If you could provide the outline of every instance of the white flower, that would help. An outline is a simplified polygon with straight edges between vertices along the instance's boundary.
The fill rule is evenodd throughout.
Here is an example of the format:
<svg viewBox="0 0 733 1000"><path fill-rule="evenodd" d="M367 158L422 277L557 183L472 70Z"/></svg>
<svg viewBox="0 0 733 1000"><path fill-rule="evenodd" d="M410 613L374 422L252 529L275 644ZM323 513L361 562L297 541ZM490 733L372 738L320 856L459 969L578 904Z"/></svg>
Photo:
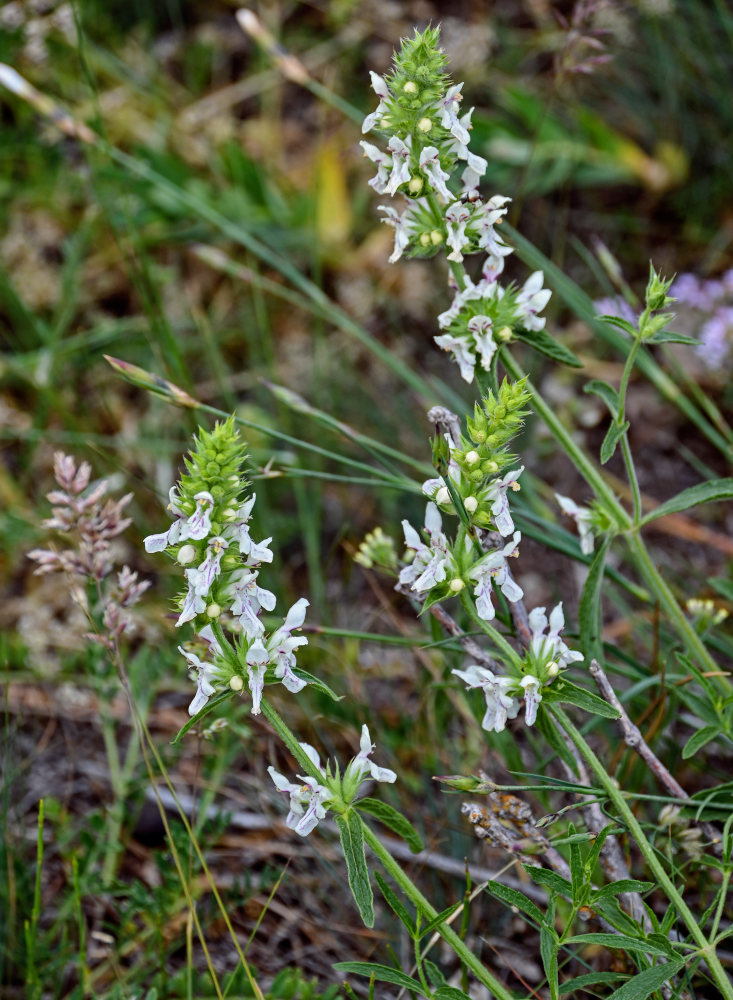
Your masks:
<svg viewBox="0 0 733 1000"><path fill-rule="evenodd" d="M381 221L395 228L395 242L393 251L389 259L390 264L396 262L408 246L411 238L415 233L417 229L414 212L422 206L424 200L416 200L401 215L391 206L378 206L378 211L384 212L387 217Z"/></svg>
<svg viewBox="0 0 733 1000"><path fill-rule="evenodd" d="M593 517L593 513L590 508L577 505L571 498L555 493L556 499L562 511L575 519L579 535L581 552L586 555L591 554L594 550Z"/></svg>
<svg viewBox="0 0 733 1000"><path fill-rule="evenodd" d="M456 336L448 333L434 337L435 343L442 349L450 352L458 365L462 378L469 383L473 381L476 358L466 337Z"/></svg>
<svg viewBox="0 0 733 1000"><path fill-rule="evenodd" d="M392 154L392 167L389 180L385 189L388 194L395 195L399 187L410 180L410 172L409 165L411 149L411 137L407 136L405 142L397 136L392 136L387 144Z"/></svg>
<svg viewBox="0 0 733 1000"><path fill-rule="evenodd" d="M525 691L525 721L528 726L532 726L536 720L538 707L542 699L540 691L540 683L538 679L532 675L525 675L520 682Z"/></svg>
<svg viewBox="0 0 733 1000"><path fill-rule="evenodd" d="M331 791L311 776L297 776L303 784L295 785L271 766L267 769L278 790L288 793L290 797L290 810L286 819L287 826L303 837L308 835L326 815L326 804L333 796ZM310 745L301 743L300 747L312 761L318 770L323 773L317 752Z"/></svg>
<svg viewBox="0 0 733 1000"><path fill-rule="evenodd" d="M306 681L296 675L293 671L296 662L294 650L308 643L307 637L303 636L292 637L291 633L302 626L309 603L305 598L300 598L290 609L283 623L270 637L267 641L267 648L270 660L274 665L274 674L290 692L297 693L306 685Z"/></svg>
<svg viewBox="0 0 733 1000"><path fill-rule="evenodd" d="M240 570L237 574L228 592L232 598L231 610L232 614L238 617L245 633L250 638L255 638L264 634L264 627L259 618L260 611L264 609L271 612L275 608L276 599L273 593L260 587L257 582L258 571Z"/></svg>
<svg viewBox="0 0 733 1000"><path fill-rule="evenodd" d="M445 210L445 220L448 233L446 241L452 250L447 259L459 262L463 260L462 250L466 244L465 230L471 215L470 211L461 201L456 201Z"/></svg>
<svg viewBox="0 0 733 1000"><path fill-rule="evenodd" d="M362 779L368 774L376 781L392 783L397 779L396 773L389 769L380 767L374 762L368 759L376 747L371 741L368 727L363 724L360 741L360 752L348 765L344 778L345 783L348 778L357 779Z"/></svg>
<svg viewBox="0 0 733 1000"><path fill-rule="evenodd" d="M486 371L490 370L492 358L497 349L492 330L493 324L491 318L485 315L480 314L472 317L467 324L468 331L472 334L476 349L481 359L482 368Z"/></svg>
<svg viewBox="0 0 733 1000"><path fill-rule="evenodd" d="M538 331L544 328L546 321L545 317L539 318L537 314L545 307L551 296L551 290L542 288L544 276L542 271L538 270L529 276L517 297L516 304L517 308L516 317L528 331Z"/></svg>
<svg viewBox="0 0 733 1000"><path fill-rule="evenodd" d="M364 151L364 155L377 165L378 170L376 175L368 182L378 194L382 194L386 193L390 173L392 166L392 158L387 154L374 145L362 140L360 143Z"/></svg>
<svg viewBox="0 0 733 1000"><path fill-rule="evenodd" d="M450 177L450 173L443 170L440 163L439 154L439 150L433 146L426 146L421 152L419 162L420 169L424 171L428 178L434 190L443 198L447 201L451 201L454 197L447 187L445 183Z"/></svg>
<svg viewBox="0 0 733 1000"><path fill-rule="evenodd" d="M451 671L464 681L468 688L479 688L483 690L486 702L486 710L481 727L490 732L501 732L505 727L507 719L515 719L519 711L519 701L508 693L510 688L514 687L515 683L512 679L495 675L491 670L471 664L465 671L459 670Z"/></svg>
<svg viewBox="0 0 733 1000"><path fill-rule="evenodd" d="M205 706L209 699L215 692L214 682L218 680L218 671L214 664L202 660L195 653L186 651L183 647L178 646L179 650L186 659L190 668L197 671L197 692L190 704L188 710L189 715L194 716Z"/></svg>
<svg viewBox="0 0 733 1000"><path fill-rule="evenodd" d="M441 122L444 128L450 131L452 135L459 143L466 144L470 141L470 135L459 119L457 113L462 96L461 91L463 82L450 87L440 102Z"/></svg>
<svg viewBox="0 0 733 1000"><path fill-rule="evenodd" d="M180 507L175 487L169 491L169 501L168 508L175 514L177 519L166 532L148 536L144 539L145 550L150 553L162 551L169 546L188 539L201 540L207 537L211 529L211 513L213 506L213 497L208 491L201 491L195 495L196 505L193 514L187 517Z"/></svg>
<svg viewBox="0 0 733 1000"><path fill-rule="evenodd" d="M260 639L255 639L248 649L246 656L248 683L252 699L251 713L257 715L261 710L261 699L264 686L265 673L270 661L270 654Z"/></svg>
<svg viewBox="0 0 733 1000"><path fill-rule="evenodd" d="M207 543L207 553L203 562L197 567L187 569L185 573L188 583L188 590L181 613L176 623L177 628L203 612L206 606L206 598L215 579L220 573L220 565L221 559L228 546L226 539L221 536L215 536Z"/></svg>
<svg viewBox="0 0 733 1000"><path fill-rule="evenodd" d="M377 124L388 108L386 101L389 97L390 93L384 78L370 70L371 86L380 99L377 109L366 117L362 126L362 133L365 134L371 130Z"/></svg>
<svg viewBox="0 0 733 1000"><path fill-rule="evenodd" d="M508 490L518 491L520 487L517 481L523 471L524 467L506 473L502 478L492 481L487 490L487 499L492 500L491 510L497 530L505 537L514 532L514 524L511 516L507 494Z"/></svg>
<svg viewBox="0 0 733 1000"><path fill-rule="evenodd" d="M532 636L531 643L531 651L535 660L541 664L557 663L560 668L567 667L571 662L581 661L585 658L582 653L570 650L559 635L565 624L562 607L562 603L558 603L550 614L548 634L544 635L545 631L548 627L548 621L544 607L536 608L529 614L528 621Z"/></svg>
<svg viewBox="0 0 733 1000"><path fill-rule="evenodd" d="M251 513L256 500L256 494L254 494L241 505L236 510L229 524L225 530L232 540L238 542L240 554L246 556L246 561L249 566L254 566L264 562L270 563L273 559L273 555L268 546L272 539L268 538L259 543L254 542L250 534L249 523L251 519Z"/></svg>
<svg viewBox="0 0 733 1000"><path fill-rule="evenodd" d="M412 562L405 566L399 574L399 584L409 584L412 590L421 593L428 591L434 586L446 579L446 566L450 560L447 538L442 532L442 520L437 507L432 503L428 503L426 507L425 526L427 530L430 544L424 544L417 532L405 519L402 523L407 547L415 550L416 554Z"/></svg>
<svg viewBox="0 0 733 1000"><path fill-rule="evenodd" d="M478 234L477 241L479 247L487 251L489 257L493 259L502 258L509 255L513 252L512 248L503 242L496 232L494 226L499 223L508 210L506 206L512 199L499 195L495 195L487 203L481 203L479 214L473 216L472 223L478 222Z"/></svg>
<svg viewBox="0 0 733 1000"><path fill-rule="evenodd" d="M516 531L512 539L502 548L488 553L472 567L468 575L477 585L474 591L477 612L482 619L489 621L495 617L495 612L491 599L492 586L498 587L510 602L520 601L523 596L522 588L510 577L507 559L517 555L517 547L521 539L521 533Z"/></svg>

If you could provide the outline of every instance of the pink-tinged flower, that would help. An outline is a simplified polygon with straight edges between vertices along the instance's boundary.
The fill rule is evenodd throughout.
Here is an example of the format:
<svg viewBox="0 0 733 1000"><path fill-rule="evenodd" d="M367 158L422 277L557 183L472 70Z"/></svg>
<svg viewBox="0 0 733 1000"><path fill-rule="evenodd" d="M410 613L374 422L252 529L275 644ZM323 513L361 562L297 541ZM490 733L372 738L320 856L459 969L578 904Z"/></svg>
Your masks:
<svg viewBox="0 0 733 1000"><path fill-rule="evenodd" d="M270 766L268 772L276 787L290 796L290 809L286 819L286 825L301 836L306 837L326 815L326 803L333 798L332 791L312 776L297 776L301 784L294 784ZM319 756L312 746L300 743L300 747L312 761L319 772L323 774Z"/></svg>
<svg viewBox="0 0 733 1000"><path fill-rule="evenodd" d="M229 546L228 542L221 536L216 536L208 541L206 557L198 567L187 569L185 573L188 584L188 590L181 613L176 623L177 628L191 620L198 614L202 614L206 606L206 598L214 581L220 573L221 569L220 564L224 553Z"/></svg>
<svg viewBox="0 0 733 1000"><path fill-rule="evenodd" d="M306 686L306 681L296 675L293 670L296 664L295 653L296 649L309 643L306 636L292 636L292 632L303 625L306 609L310 603L305 598L301 598L290 608L283 624L273 633L267 641L267 649L276 676L290 692L296 693Z"/></svg>
<svg viewBox="0 0 733 1000"><path fill-rule="evenodd" d="M395 782L397 777L396 773L389 769L381 767L369 759L375 748L371 741L368 727L364 724L361 731L360 751L348 766L344 776L344 784L346 785L348 781L358 779L360 783L369 774L375 781L391 783Z"/></svg>
<svg viewBox="0 0 733 1000"><path fill-rule="evenodd" d="M514 532L514 524L511 516L507 494L509 488L515 492L520 489L518 479L523 471L524 466L506 473L502 478L494 480L487 489L487 497L492 503L491 510L497 530L505 537Z"/></svg>
<svg viewBox="0 0 733 1000"><path fill-rule="evenodd" d="M529 614L528 621L532 637L530 646L532 655L535 662L544 665L556 663L561 670L573 662L583 661L584 657L582 653L570 650L559 634L565 624L562 603L558 603L552 611L548 622L544 607L536 608Z"/></svg>
<svg viewBox="0 0 733 1000"><path fill-rule="evenodd" d="M374 163L377 167L377 175L367 182L378 194L382 194L386 193L391 170L393 165L392 158L386 153L374 145L362 140L360 143L364 151L364 155Z"/></svg>
<svg viewBox="0 0 733 1000"><path fill-rule="evenodd" d="M213 495L207 491L201 491L194 496L196 510L182 527L181 540L188 539L201 540L208 537L211 530L211 516L214 504Z"/></svg>
<svg viewBox="0 0 733 1000"><path fill-rule="evenodd" d="M574 518L579 535L581 552L587 555L591 554L594 550L593 517L591 508L579 506L571 498L555 493L555 497L563 513Z"/></svg>
<svg viewBox="0 0 733 1000"><path fill-rule="evenodd" d="M395 195L399 187L410 180L410 171L411 137L407 136L406 142L393 135L388 142L388 147L392 154L392 167L389 180L385 189L388 194Z"/></svg>
<svg viewBox="0 0 733 1000"><path fill-rule="evenodd" d="M434 503L427 503L426 508L425 524L430 544L426 545L406 519L402 521L406 546L416 552L414 559L401 570L398 583L408 586L418 593L428 592L434 585L445 581L447 573L446 568L451 559L446 536L442 532L442 521L440 513Z"/></svg>
<svg viewBox="0 0 733 1000"><path fill-rule="evenodd" d="M232 599L231 608L232 614L238 618L245 634L250 638L255 638L262 635L265 630L259 616L262 609L269 611L274 609L276 601L275 594L260 587L257 582L258 571L241 570L237 572L236 576L229 589L229 594Z"/></svg>
<svg viewBox="0 0 733 1000"><path fill-rule="evenodd" d="M421 151L419 163L419 167L426 174L433 189L443 198L447 201L452 200L454 196L447 187L445 182L450 178L450 173L442 169L439 156L439 150L433 146L427 146Z"/></svg>
<svg viewBox="0 0 733 1000"><path fill-rule="evenodd" d="M188 539L201 540L207 537L211 529L211 514L214 502L211 494L206 491L201 491L195 495L196 506L194 512L189 516L181 509L175 487L169 491L169 501L168 508L176 516L176 520L166 532L148 536L144 540L144 545L147 552L152 553L162 551L169 546Z"/></svg>
<svg viewBox="0 0 733 1000"><path fill-rule="evenodd" d="M452 673L460 677L469 689L482 688L486 703L486 711L482 721L482 728L489 732L501 732L505 728L507 720L516 718L519 711L519 701L508 692L516 683L510 678L495 675L491 670L471 664L466 670L453 670Z"/></svg>
<svg viewBox="0 0 733 1000"><path fill-rule="evenodd" d="M522 534L517 530L510 541L502 548L488 553L472 567L467 576L477 584L474 590L477 614L483 619L490 622L496 615L491 598L492 589L497 586L510 602L520 601L523 596L522 588L511 578L507 559L518 556L518 547Z"/></svg>
<svg viewBox="0 0 733 1000"><path fill-rule="evenodd" d="M176 544L181 538L181 531L183 524L187 522L188 518L178 505L178 499L176 490L173 486L169 492L169 501L168 508L177 518L165 533L147 536L144 540L144 545L146 552L153 553L165 550L168 546Z"/></svg>
<svg viewBox="0 0 733 1000"><path fill-rule="evenodd" d="M262 693L264 688L264 680L267 667L270 661L270 654L260 639L256 639L248 649L246 656L248 683L252 699L251 714L260 714Z"/></svg>
<svg viewBox="0 0 733 1000"><path fill-rule="evenodd" d="M549 289L543 289L543 272L538 270L529 276L516 299L516 317L528 331L538 331L544 328L547 318L541 318L537 315L546 305L552 294Z"/></svg>
<svg viewBox="0 0 733 1000"><path fill-rule="evenodd" d="M506 206L512 199L499 195L495 195L487 202L480 205L480 213L473 216L472 223L478 223L478 231L477 242L479 247L487 252L488 256L493 260L500 259L513 253L513 249L501 239L494 228L502 219L508 210Z"/></svg>
<svg viewBox="0 0 733 1000"><path fill-rule="evenodd" d="M365 134L375 127L388 109L388 106L386 102L390 95L389 89L384 78L370 70L371 85L373 90L380 99L377 109L373 112L366 116L362 125L362 133Z"/></svg>

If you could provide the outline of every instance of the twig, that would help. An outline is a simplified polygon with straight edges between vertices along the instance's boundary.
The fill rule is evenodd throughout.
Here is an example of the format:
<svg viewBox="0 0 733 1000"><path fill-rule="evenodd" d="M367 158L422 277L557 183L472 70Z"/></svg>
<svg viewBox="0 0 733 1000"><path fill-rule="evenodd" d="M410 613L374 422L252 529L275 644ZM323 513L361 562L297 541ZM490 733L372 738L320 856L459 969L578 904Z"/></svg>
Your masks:
<svg viewBox="0 0 733 1000"><path fill-rule="evenodd" d="M602 696L619 714L617 721L626 745L635 750L663 786L675 797L689 802L689 796L665 766L656 756L644 739L640 730L631 720L609 681L600 663L594 659L590 665L590 672L594 679ZM714 825L706 822L702 822L698 824L717 855L722 853L722 841L720 833Z"/></svg>

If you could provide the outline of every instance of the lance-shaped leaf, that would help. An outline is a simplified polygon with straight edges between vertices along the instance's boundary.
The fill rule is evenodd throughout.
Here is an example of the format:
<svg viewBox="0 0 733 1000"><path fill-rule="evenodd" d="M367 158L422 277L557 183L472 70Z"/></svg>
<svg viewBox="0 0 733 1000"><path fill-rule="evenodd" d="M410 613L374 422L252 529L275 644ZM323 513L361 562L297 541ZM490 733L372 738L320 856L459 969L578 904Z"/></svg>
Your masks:
<svg viewBox="0 0 733 1000"><path fill-rule="evenodd" d="M374 923L373 897L366 860L362 826L362 822L355 810L349 810L345 815L337 816L336 820L347 867L349 885L365 926L372 927Z"/></svg>
<svg viewBox="0 0 733 1000"><path fill-rule="evenodd" d="M694 506L709 502L733 499L733 478L722 478L701 483L684 490L669 500L661 504L643 518L641 522L642 525L667 515L684 511Z"/></svg>

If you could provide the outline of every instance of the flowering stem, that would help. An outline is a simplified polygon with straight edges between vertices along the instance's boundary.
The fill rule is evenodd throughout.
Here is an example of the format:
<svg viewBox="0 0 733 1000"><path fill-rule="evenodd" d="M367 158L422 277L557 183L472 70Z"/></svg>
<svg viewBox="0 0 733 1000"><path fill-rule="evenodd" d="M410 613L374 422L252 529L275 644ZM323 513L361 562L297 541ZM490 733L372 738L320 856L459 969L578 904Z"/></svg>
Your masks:
<svg viewBox="0 0 733 1000"><path fill-rule="evenodd" d="M299 743L290 729L277 712L267 700L263 698L261 704L261 710L285 745L286 745L301 768L312 777L316 778L319 782L323 780L323 775L301 748Z"/></svg>
<svg viewBox="0 0 733 1000"><path fill-rule="evenodd" d="M618 394L619 405L615 422L620 428L625 422L625 408L628 385L632 369L641 344L641 331L648 317L649 309L647 308L640 319L638 331L627 358L620 382ZM634 524L638 525L642 514L640 490L628 438L628 431L624 431L621 438L621 447L623 458L632 492L634 512Z"/></svg>
<svg viewBox="0 0 733 1000"><path fill-rule="evenodd" d="M653 846L649 841L626 799L580 732L558 704L553 704L549 710L574 744L601 784L623 819L645 859L650 870L688 928L691 935L699 947L699 953L707 964L711 974L726 1000L733 1000L733 986L716 954L713 944L706 938L694 916L658 858Z"/></svg>
<svg viewBox="0 0 733 1000"><path fill-rule="evenodd" d="M431 921L439 912L430 904L366 823L362 820L364 839L385 870L415 906ZM513 995L484 965L480 960L465 944L457 933L445 923L438 926L437 931L453 950L457 956L475 976L492 994L496 1000L513 1000Z"/></svg>

